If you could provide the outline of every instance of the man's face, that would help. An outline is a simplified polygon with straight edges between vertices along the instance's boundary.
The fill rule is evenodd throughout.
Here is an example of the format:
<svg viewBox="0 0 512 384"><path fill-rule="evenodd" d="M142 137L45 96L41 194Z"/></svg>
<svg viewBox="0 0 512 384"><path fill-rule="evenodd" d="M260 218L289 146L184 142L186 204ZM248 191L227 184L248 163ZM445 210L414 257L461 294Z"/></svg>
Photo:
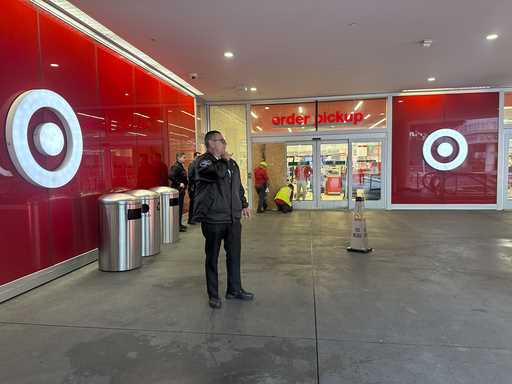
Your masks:
<svg viewBox="0 0 512 384"><path fill-rule="evenodd" d="M215 153L224 153L226 148L227 143L221 134L215 134L210 141L210 145L211 147Z"/></svg>
<svg viewBox="0 0 512 384"><path fill-rule="evenodd" d="M178 160L180 163L184 163L186 158L186 157L187 156L183 155L179 157Z"/></svg>

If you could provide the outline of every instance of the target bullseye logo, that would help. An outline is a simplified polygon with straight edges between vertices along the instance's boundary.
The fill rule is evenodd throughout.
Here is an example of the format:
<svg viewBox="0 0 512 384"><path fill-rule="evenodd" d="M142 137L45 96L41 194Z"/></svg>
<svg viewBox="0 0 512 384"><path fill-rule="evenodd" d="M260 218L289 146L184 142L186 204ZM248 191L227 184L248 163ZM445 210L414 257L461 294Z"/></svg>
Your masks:
<svg viewBox="0 0 512 384"><path fill-rule="evenodd" d="M468 153L468 145L466 140L462 134L452 129L445 128L433 132L428 136L423 145L423 156L428 165L437 170L444 171L449 171L458 168L466 160ZM436 140L446 137L452 139L457 143L458 149L458 153L452 161L443 162L436 160L432 154L433 147ZM455 149L452 144L448 142L440 143L435 150L440 157L445 158L449 158L454 153Z"/></svg>
<svg viewBox="0 0 512 384"><path fill-rule="evenodd" d="M53 91L41 89L26 91L15 99L8 112L6 128L6 140L10 157L17 170L25 179L33 184L49 188L57 188L69 183L78 171L81 162L83 150L83 143L82 134L79 122L72 108L64 98ZM33 115L42 108L48 109L55 113L64 128L64 133L55 123L47 122L36 127L33 138L36 149L45 156L55 156L60 154L66 145L67 149L64 159L57 169L52 171L41 166L36 160L31 152L28 139L28 133L29 123Z"/></svg>

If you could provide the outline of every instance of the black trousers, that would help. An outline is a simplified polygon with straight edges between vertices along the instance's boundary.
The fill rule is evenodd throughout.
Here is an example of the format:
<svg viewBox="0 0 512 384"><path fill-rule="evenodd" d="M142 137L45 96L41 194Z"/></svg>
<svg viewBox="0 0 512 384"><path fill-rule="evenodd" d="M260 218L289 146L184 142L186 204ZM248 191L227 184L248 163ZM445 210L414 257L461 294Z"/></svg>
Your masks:
<svg viewBox="0 0 512 384"><path fill-rule="evenodd" d="M255 187L258 194L258 207L257 211L259 212L263 211L267 209L266 196L266 186L257 186L259 187Z"/></svg>
<svg viewBox="0 0 512 384"><path fill-rule="evenodd" d="M286 204L276 202L276 205L278 209L278 211L280 211L284 213L288 213L293 211L293 207L290 206Z"/></svg>
<svg viewBox="0 0 512 384"><path fill-rule="evenodd" d="M201 223L202 232L205 238L205 251L206 255L205 268L208 297L213 298L219 298L218 287L218 258L222 240L224 240L224 247L226 254L227 280L227 292L238 292L241 288L240 258L241 256L241 225L240 221L234 221L236 222L223 224Z"/></svg>
<svg viewBox="0 0 512 384"><path fill-rule="evenodd" d="M183 224L182 223L182 219L184 203L185 194L185 190L184 189L179 191L179 201L178 199L179 205L179 222L180 228Z"/></svg>
<svg viewBox="0 0 512 384"><path fill-rule="evenodd" d="M189 203L188 220L188 224L192 224L193 222L193 218L192 220L193 215L194 203L194 194L190 192L189 193Z"/></svg>

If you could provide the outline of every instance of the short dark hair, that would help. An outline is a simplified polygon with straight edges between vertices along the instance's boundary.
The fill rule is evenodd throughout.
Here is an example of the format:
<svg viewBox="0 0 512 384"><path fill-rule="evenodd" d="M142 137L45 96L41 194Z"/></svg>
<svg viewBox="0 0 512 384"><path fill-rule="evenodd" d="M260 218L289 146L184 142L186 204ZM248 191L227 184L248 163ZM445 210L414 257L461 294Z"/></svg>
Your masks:
<svg viewBox="0 0 512 384"><path fill-rule="evenodd" d="M176 157L177 161L180 157L187 155L183 152L178 152L176 153Z"/></svg>
<svg viewBox="0 0 512 384"><path fill-rule="evenodd" d="M221 135L222 133L216 130L212 130L212 131L207 132L204 139L204 143L207 149L208 147L209 149L209 141L212 140L214 135Z"/></svg>

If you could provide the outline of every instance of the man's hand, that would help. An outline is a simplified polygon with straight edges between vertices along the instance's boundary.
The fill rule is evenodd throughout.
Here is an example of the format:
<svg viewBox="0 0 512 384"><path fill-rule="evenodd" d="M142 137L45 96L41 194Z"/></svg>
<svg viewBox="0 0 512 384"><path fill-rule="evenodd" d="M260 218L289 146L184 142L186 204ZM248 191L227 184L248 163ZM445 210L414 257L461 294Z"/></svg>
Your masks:
<svg viewBox="0 0 512 384"><path fill-rule="evenodd" d="M242 216L246 218L250 218L251 216L251 209L249 208L243 208L242 211Z"/></svg>

